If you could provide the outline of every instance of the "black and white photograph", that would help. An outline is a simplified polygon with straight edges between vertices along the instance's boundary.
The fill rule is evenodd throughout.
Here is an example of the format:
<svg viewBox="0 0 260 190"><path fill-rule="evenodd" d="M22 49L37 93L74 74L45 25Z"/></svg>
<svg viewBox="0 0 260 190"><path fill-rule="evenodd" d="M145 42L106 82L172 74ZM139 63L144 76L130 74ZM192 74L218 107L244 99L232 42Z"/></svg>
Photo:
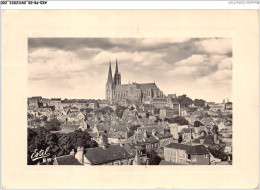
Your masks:
<svg viewBox="0 0 260 190"><path fill-rule="evenodd" d="M153 1L84 1L68 2L47 1L47 4L2 4L2 35L0 112L1 138L1 171L2 189L257 189L259 185L259 11L259 4L254 3L240 4L224 1L205 2L195 1L169 1L165 2ZM192 9L185 9L188 4Z"/></svg>
<svg viewBox="0 0 260 190"><path fill-rule="evenodd" d="M28 71L27 118L27 165L80 165L85 166L110 165L232 165L232 134L233 129L232 120L232 59L233 55L232 38L225 37L189 38L174 37L170 38L70 38L59 38L28 38Z"/></svg>

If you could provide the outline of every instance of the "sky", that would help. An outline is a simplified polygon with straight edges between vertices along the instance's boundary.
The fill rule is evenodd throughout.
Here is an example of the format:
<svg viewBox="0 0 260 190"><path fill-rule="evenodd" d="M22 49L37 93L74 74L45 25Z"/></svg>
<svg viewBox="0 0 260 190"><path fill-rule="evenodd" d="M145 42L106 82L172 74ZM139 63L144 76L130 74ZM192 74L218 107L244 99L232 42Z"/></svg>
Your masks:
<svg viewBox="0 0 260 190"><path fill-rule="evenodd" d="M232 100L232 38L28 38L28 96L41 96L47 98L58 98L105 99L105 86L108 74L109 62L111 61L113 75L115 70L115 63L117 58L119 71L121 75L122 84L131 82L144 83L148 83L155 82L160 89L166 94L175 94L180 95L184 94L193 99L197 98L209 101L221 102L226 99Z"/></svg>

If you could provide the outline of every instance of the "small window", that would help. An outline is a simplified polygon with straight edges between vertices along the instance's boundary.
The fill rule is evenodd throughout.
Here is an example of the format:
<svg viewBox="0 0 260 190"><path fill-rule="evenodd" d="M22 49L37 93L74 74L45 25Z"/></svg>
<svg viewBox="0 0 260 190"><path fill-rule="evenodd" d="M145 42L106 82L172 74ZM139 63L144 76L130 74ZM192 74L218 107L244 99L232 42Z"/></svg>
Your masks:
<svg viewBox="0 0 260 190"><path fill-rule="evenodd" d="M188 159L191 159L191 155L189 153L188 155Z"/></svg>

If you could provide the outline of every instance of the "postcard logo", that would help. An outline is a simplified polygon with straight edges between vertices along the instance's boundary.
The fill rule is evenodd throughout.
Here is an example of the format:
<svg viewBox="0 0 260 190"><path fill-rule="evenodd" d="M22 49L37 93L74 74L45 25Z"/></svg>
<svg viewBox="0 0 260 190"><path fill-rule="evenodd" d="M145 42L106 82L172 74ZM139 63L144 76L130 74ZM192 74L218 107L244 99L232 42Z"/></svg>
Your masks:
<svg viewBox="0 0 260 190"><path fill-rule="evenodd" d="M47 147L45 151L41 149L39 152L38 149L35 149L31 156L32 161L38 160L39 159L46 158L51 155L49 154L51 153L48 153L50 147Z"/></svg>

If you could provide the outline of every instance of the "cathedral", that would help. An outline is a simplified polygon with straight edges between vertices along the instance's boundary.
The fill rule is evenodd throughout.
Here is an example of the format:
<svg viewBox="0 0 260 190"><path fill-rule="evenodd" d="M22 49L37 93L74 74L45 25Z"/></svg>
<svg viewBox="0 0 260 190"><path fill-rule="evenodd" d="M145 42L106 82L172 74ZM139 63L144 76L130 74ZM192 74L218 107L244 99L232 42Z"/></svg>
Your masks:
<svg viewBox="0 0 260 190"><path fill-rule="evenodd" d="M130 84L130 82L127 84L121 84L121 74L119 73L117 59L116 61L116 66L115 70L114 77L112 77L111 62L110 62L109 66L108 77L106 85L106 99L112 102L113 101L119 101L126 100L142 102L142 103L149 104L154 100L152 99L164 98L164 95L162 91L156 86L155 82L153 83L145 83L141 84L134 82Z"/></svg>

